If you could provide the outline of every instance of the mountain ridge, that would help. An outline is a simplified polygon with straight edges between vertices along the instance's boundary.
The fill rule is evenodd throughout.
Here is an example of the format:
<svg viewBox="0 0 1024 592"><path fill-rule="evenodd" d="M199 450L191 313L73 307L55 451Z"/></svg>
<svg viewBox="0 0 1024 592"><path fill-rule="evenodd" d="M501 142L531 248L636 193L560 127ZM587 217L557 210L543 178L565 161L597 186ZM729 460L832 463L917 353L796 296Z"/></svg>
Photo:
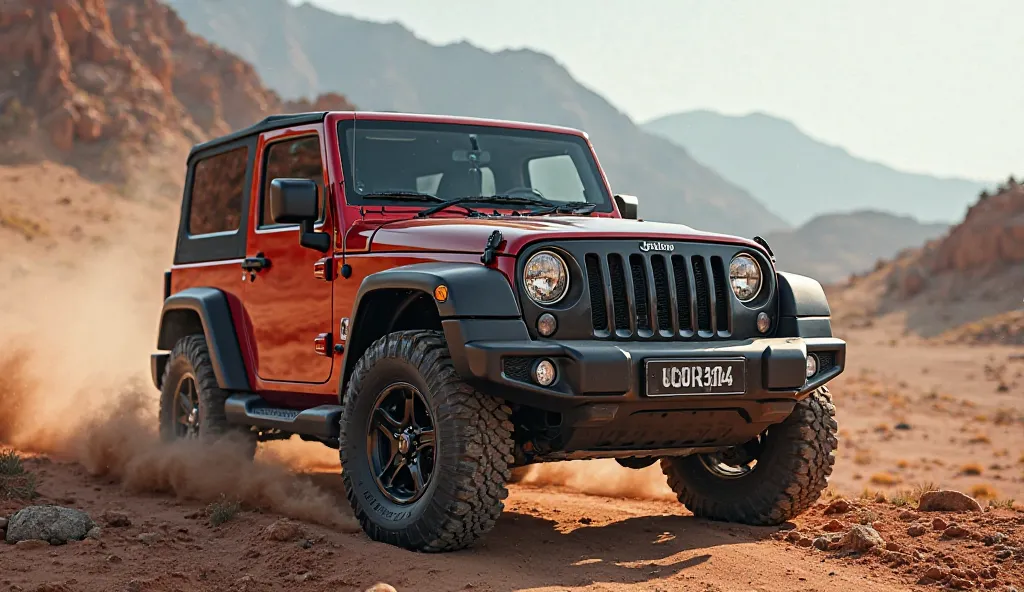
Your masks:
<svg viewBox="0 0 1024 592"><path fill-rule="evenodd" d="M727 115L705 109L667 115L644 123L643 128L686 148L694 158L761 198L788 221L799 224L828 211L848 212L865 209L888 211L898 215L910 215L922 221L952 223L962 218L968 206L985 186L983 181L900 170L887 164L851 153L848 149L810 135L792 121L760 111L739 115Z"/></svg>

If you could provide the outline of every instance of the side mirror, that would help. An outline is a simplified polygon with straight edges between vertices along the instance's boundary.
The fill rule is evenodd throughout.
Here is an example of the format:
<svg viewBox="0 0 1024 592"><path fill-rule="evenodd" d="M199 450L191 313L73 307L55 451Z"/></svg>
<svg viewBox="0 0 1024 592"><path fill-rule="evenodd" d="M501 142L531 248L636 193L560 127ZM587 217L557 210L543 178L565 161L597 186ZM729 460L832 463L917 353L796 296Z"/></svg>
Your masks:
<svg viewBox="0 0 1024 592"><path fill-rule="evenodd" d="M620 215L624 219L631 219L636 220L638 213L638 199L636 196L621 194L616 194L614 197L615 203Z"/></svg>
<svg viewBox="0 0 1024 592"><path fill-rule="evenodd" d="M306 179L276 178L271 181L270 190L270 209L274 222L280 224L301 224L300 245L326 253L330 248L330 234L314 231L314 225L319 216L319 205L318 186L314 181Z"/></svg>

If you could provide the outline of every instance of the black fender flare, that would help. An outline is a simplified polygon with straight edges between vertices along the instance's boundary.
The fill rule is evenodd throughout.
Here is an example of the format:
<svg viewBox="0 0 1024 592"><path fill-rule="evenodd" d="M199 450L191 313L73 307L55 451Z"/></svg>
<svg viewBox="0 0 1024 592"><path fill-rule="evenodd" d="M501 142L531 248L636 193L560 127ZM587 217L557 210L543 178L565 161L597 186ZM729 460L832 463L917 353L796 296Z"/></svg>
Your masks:
<svg viewBox="0 0 1024 592"><path fill-rule="evenodd" d="M824 290L820 283L812 278L787 272L778 272L777 277L779 312L779 324L777 336L784 337L833 337L830 321L831 313Z"/></svg>
<svg viewBox="0 0 1024 592"><path fill-rule="evenodd" d="M206 287L193 287L171 295L165 300L161 314L157 343L157 350L167 351L173 349L178 340L187 335L202 332L206 340L218 385L225 390L249 391L249 381L227 298L224 292L218 289ZM156 375L158 366L163 366L154 360L153 367ZM159 389L159 377L154 375L154 380Z"/></svg>
<svg viewBox="0 0 1024 592"><path fill-rule="evenodd" d="M372 299L374 293L383 290L407 290L425 293L434 302L441 320L468 318L503 319L521 319L521 311L508 279L501 271L478 264L434 262L407 265L388 269L365 276L355 298L348 340L344 353L339 384L339 401L343 396L351 371L366 348L382 335L360 336L360 325L364 325L368 299ZM449 349L458 366L457 360L463 357L462 344L449 342ZM443 284L447 289L447 296L443 301L435 297L435 290Z"/></svg>

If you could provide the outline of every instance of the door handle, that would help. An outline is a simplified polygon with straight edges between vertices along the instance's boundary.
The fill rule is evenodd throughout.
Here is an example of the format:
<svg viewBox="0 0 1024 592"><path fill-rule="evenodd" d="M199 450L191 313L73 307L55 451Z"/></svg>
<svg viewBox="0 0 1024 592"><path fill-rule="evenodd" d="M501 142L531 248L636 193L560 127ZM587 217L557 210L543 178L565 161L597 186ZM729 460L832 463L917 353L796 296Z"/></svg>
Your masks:
<svg viewBox="0 0 1024 592"><path fill-rule="evenodd" d="M254 282L256 278L257 272L270 267L270 260L263 256L262 251L253 257L247 257L242 261L241 266L243 270L242 281Z"/></svg>
<svg viewBox="0 0 1024 592"><path fill-rule="evenodd" d="M241 264L242 270L253 272L262 270L270 267L270 260L264 257L263 253L259 253L255 256L245 258Z"/></svg>

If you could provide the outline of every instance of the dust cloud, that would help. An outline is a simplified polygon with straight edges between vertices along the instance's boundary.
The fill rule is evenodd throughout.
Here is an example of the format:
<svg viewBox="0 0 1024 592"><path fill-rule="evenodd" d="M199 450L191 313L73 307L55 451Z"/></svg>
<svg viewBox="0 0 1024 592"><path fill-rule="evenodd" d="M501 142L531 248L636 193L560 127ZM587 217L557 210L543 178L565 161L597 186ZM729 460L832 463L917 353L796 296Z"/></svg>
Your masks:
<svg viewBox="0 0 1024 592"><path fill-rule="evenodd" d="M667 481L658 464L638 470L623 467L614 460L608 459L575 461L531 465L521 469L522 475L518 482L524 485L539 487L546 486L560 487L584 494L615 498L658 501L672 501L676 499Z"/></svg>
<svg viewBox="0 0 1024 592"><path fill-rule="evenodd" d="M162 301L162 272L170 258L169 253L148 245L171 246L171 236L136 236L130 229L118 235L125 246L109 248L50 267L11 270L0 264L0 323L0 445L78 463L93 475L115 478L129 491L167 493L202 502L214 501L224 494L248 506L349 531L359 528L350 514L341 510L341 500L293 472L296 466L306 468L315 463L301 459L294 447L282 446L280 452L261 453L254 463L240 457L240 444L227 438L213 442L165 442L158 436L158 395L148 377L148 356L154 346L157 319Z"/></svg>

